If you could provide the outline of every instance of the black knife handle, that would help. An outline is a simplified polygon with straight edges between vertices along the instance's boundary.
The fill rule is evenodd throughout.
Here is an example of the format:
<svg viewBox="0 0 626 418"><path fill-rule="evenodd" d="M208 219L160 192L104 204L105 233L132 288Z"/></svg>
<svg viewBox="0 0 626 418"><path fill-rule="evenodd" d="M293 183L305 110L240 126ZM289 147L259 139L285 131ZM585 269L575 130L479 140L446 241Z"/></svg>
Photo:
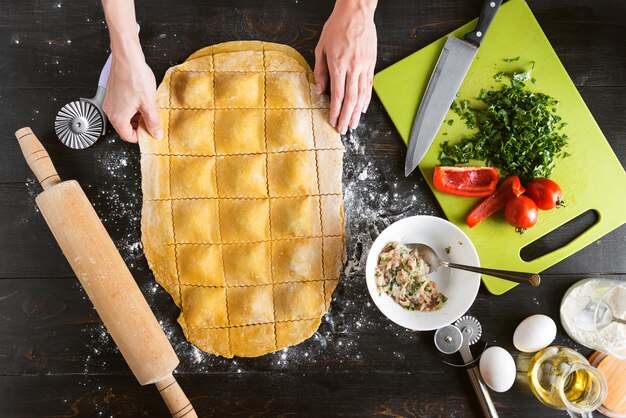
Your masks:
<svg viewBox="0 0 626 418"><path fill-rule="evenodd" d="M479 47L500 6L503 0L485 0L483 5L479 19L475 29L464 36L464 40L473 44L477 47Z"/></svg>

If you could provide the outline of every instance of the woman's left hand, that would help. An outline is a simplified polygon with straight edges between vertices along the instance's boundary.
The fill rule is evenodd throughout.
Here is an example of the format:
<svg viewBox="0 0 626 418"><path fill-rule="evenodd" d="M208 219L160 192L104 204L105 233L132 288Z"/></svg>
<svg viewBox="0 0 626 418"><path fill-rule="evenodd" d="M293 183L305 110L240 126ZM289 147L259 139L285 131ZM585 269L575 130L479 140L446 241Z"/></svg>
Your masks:
<svg viewBox="0 0 626 418"><path fill-rule="evenodd" d="M330 83L331 97L330 122L341 134L345 134L348 128L355 129L358 125L361 114L367 110L371 97L373 77L377 53L377 35L373 18L376 4L376 0L337 0L334 10L323 28L315 53L316 60L315 67L316 90L319 95L327 90Z"/></svg>

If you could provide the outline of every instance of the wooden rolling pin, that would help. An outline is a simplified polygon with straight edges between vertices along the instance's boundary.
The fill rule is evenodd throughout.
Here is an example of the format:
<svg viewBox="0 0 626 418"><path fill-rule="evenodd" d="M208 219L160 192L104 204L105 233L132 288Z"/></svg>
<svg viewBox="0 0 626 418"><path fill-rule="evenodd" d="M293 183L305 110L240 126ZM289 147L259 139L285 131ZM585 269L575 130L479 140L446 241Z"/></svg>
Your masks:
<svg viewBox="0 0 626 418"><path fill-rule="evenodd" d="M48 154L29 127L17 130L16 135L26 161L45 190L37 196L36 203L72 268L123 356L141 385L155 384L174 418L191 418L197 416L192 406L172 374L179 360L121 256L80 186L75 180L61 181Z"/></svg>

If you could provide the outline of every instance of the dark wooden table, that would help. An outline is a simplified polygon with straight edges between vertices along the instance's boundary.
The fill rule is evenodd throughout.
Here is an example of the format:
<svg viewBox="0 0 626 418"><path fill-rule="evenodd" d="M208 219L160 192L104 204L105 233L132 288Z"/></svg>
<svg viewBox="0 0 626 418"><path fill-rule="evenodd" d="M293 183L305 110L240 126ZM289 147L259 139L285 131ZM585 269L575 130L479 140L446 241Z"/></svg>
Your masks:
<svg viewBox="0 0 626 418"><path fill-rule="evenodd" d="M40 190L19 151L12 132L25 125L31 126L47 147L62 177L80 181L182 359L176 375L201 416L253 415L362 416L368 415L469 417L481 414L465 372L444 365L432 345L432 332L412 333L387 321L370 302L363 275L363 262L371 241L382 228L400 217L417 214L443 215L420 174L403 178L404 146L376 98L358 131L344 138L347 149L345 175L349 262L329 312L317 333L301 345L259 358L228 360L201 353L186 342L176 321L179 312L167 294L155 284L140 248L139 212L141 204L138 147L122 142L112 130L88 151L69 151L58 142L53 131L54 115L63 104L94 93L98 74L108 52L108 37L99 2L40 1L18 2L4 0L0 23L0 328L0 417L77 416L168 416L154 386L140 387L112 342L38 212L34 200ZM315 0L269 1L213 0L209 2L177 1L138 3L141 37L148 62L159 80L167 68L203 46L234 39L260 39L292 45L313 63L313 49L334 2ZM626 3L617 1L533 0L529 4L623 165L626 161ZM518 353L512 346L512 331L523 317L542 312L557 320L560 300L567 287L585 276L626 278L626 227L622 227L545 272L541 289L518 288L497 298L482 289L470 312L482 321L485 341L512 351L518 365L517 382L508 393L491 395L502 417L562 417L565 413L548 409L534 399L525 382L525 368L530 356ZM379 70L388 66L476 16L481 1L442 1L382 0L377 11ZM571 346L589 355L589 351L570 340L560 326L555 343ZM555 245L567 238L567 231L548 242Z"/></svg>

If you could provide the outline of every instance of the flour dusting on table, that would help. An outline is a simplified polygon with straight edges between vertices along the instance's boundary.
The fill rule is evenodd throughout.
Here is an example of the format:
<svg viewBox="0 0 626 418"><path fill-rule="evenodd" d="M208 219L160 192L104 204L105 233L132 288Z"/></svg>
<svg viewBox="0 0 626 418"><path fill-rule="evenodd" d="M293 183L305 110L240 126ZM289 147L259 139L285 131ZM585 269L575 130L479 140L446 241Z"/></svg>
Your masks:
<svg viewBox="0 0 626 418"><path fill-rule="evenodd" d="M395 335L399 348L393 355L398 361L403 358L402 346L412 347L419 337L419 333L409 332L384 319L371 302L368 294L364 276L365 261L372 242L384 228L400 218L418 214L437 214L422 201L422 193L429 193L423 179L409 183L393 174L399 170L389 170L390 161L374 158L376 154L368 149L368 139L376 133L370 128L364 127L351 132L342 138L346 148L343 179L347 245L347 260L340 283L333 296L329 312L323 317L319 328L312 337L298 345L262 357L227 359L207 354L187 342L176 319L179 313L169 296L153 279L143 257L140 226L141 196L138 152L129 152L119 138L106 140L106 149L96 162L97 168L108 180L89 193L96 195L96 209L138 282L143 293L181 361L176 372L212 373L217 372L244 374L251 372L280 370L291 371L307 368L309 364L325 365L328 371L376 356L382 356L380 349L369 344L380 332ZM91 352L85 366L85 373L99 370L98 349L117 350L111 340L104 337L106 330L101 326L85 331L93 342L90 346Z"/></svg>

